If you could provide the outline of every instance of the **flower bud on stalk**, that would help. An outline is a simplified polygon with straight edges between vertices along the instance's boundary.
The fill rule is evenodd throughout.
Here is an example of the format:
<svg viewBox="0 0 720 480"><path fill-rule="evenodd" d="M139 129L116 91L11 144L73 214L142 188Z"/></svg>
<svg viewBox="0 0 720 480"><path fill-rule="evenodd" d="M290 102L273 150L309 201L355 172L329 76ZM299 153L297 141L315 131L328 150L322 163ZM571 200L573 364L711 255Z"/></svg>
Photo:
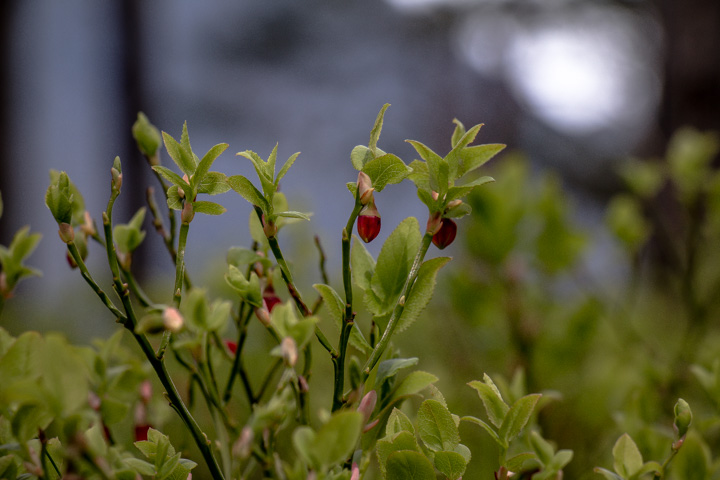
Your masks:
<svg viewBox="0 0 720 480"><path fill-rule="evenodd" d="M97 234L97 232L94 221L91 216L87 209L84 213L84 224L80 225L80 229L85 236L93 236Z"/></svg>
<svg viewBox="0 0 720 480"><path fill-rule="evenodd" d="M64 222L59 224L59 231L58 231L60 238L64 243L69 244L73 242L75 237L74 228L69 224Z"/></svg>
<svg viewBox="0 0 720 480"><path fill-rule="evenodd" d="M189 201L185 201L181 214L181 220L183 224L190 224L194 217L194 210L192 204L193 203Z"/></svg>
<svg viewBox="0 0 720 480"><path fill-rule="evenodd" d="M121 190L123 177L122 173L116 168L112 166L111 171L112 179L111 186L112 190L118 192Z"/></svg>
<svg viewBox="0 0 720 480"><path fill-rule="evenodd" d="M441 220L441 225L438 231L432 236L432 241L439 249L443 249L449 245L453 242L456 236L457 230L457 226L455 222L451 219L446 218Z"/></svg>
<svg viewBox="0 0 720 480"><path fill-rule="evenodd" d="M265 326L268 327L272 324L271 323L269 312L267 308L256 308L255 310L255 314L260 322Z"/></svg>
<svg viewBox="0 0 720 480"><path fill-rule="evenodd" d="M375 239L379 233L381 228L381 217L375 205L373 196L360 212L357 219L357 232L361 239L366 243L368 243Z"/></svg>
<svg viewBox="0 0 720 480"><path fill-rule="evenodd" d="M165 329L175 333L179 332L183 328L184 322L183 318L179 311L176 308L170 307L163 310L163 325Z"/></svg>
<svg viewBox="0 0 720 480"><path fill-rule="evenodd" d="M692 412L688 403L682 399L679 398L674 408L675 417L673 426L679 440L680 439L681 441L686 434L692 422L693 418Z"/></svg>
<svg viewBox="0 0 720 480"><path fill-rule="evenodd" d="M263 291L263 298L265 305L269 312L271 312L277 304L281 303L281 299L276 295L273 286L269 283Z"/></svg>
<svg viewBox="0 0 720 480"><path fill-rule="evenodd" d="M281 343L281 350L283 358L287 366L294 367L298 359L298 351L296 343L292 337L284 337Z"/></svg>
<svg viewBox="0 0 720 480"><path fill-rule="evenodd" d="M358 197L361 205L366 205L373 199L373 195L374 189L372 186L372 182L369 176L362 171L358 173L357 185L358 191Z"/></svg>
<svg viewBox="0 0 720 480"><path fill-rule="evenodd" d="M275 237L278 231L277 225L273 222L267 220L267 219L264 213L262 216L262 221L263 231L268 239L269 238Z"/></svg>

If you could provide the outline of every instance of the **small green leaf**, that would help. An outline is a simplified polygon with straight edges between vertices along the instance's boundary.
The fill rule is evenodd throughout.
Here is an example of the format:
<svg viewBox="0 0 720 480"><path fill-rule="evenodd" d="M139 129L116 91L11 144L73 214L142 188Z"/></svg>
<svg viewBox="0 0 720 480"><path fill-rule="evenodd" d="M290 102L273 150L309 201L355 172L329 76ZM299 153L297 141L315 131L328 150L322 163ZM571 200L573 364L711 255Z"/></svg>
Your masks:
<svg viewBox="0 0 720 480"><path fill-rule="evenodd" d="M506 460L505 467L510 471L519 473L538 467L537 458L534 453L525 452L514 456Z"/></svg>
<svg viewBox="0 0 720 480"><path fill-rule="evenodd" d="M457 480L461 478L467 466L467 463L462 455L453 451L437 451L434 456L434 464L437 469L450 480Z"/></svg>
<svg viewBox="0 0 720 480"><path fill-rule="evenodd" d="M390 311L395 305L406 281L415 256L420 246L422 237L417 219L410 217L401 222L390 235L384 244L378 256L376 267L371 282L371 289L366 291L365 301L367 306L374 315L382 315Z"/></svg>
<svg viewBox="0 0 720 480"><path fill-rule="evenodd" d="M227 192L231 187L227 182L228 178L225 174L218 172L208 172L199 183L197 192L203 194L215 195Z"/></svg>
<svg viewBox="0 0 720 480"><path fill-rule="evenodd" d="M397 408L393 408L388 419L385 432L386 436L393 436L403 431L411 433L414 439L415 429L412 422L407 415Z"/></svg>
<svg viewBox="0 0 720 480"><path fill-rule="evenodd" d="M484 144L471 147L463 148L459 153L460 164L457 173L457 177L459 178L472 171L480 167L486 163L505 148L506 146L502 144Z"/></svg>
<svg viewBox="0 0 720 480"><path fill-rule="evenodd" d="M614 461L614 469L621 477L628 478L632 476L642 468L643 464L643 458L636 444L626 432L616 442L612 450Z"/></svg>
<svg viewBox="0 0 720 480"><path fill-rule="evenodd" d="M499 445L504 448L507 448L508 446L498 435L496 431L489 425L483 421L475 417L471 416L463 416L460 420L472 423L477 425L484 429L496 442Z"/></svg>
<svg viewBox="0 0 720 480"><path fill-rule="evenodd" d="M415 149L420 156L426 163L430 189L437 192L442 196L447 191L448 185L448 166L446 161L428 147L420 142L412 140L407 140ZM414 172L417 168L411 164ZM413 175L410 176L412 180ZM444 172L443 169L443 163L444 165Z"/></svg>
<svg viewBox="0 0 720 480"><path fill-rule="evenodd" d="M599 467L594 467L594 472L602 475L608 480L624 480L622 477L606 469Z"/></svg>
<svg viewBox="0 0 720 480"><path fill-rule="evenodd" d="M483 382L477 381L473 381L467 384L477 391L480 398L484 406L489 419L492 424L499 428L501 426L510 407L504 401L499 391L489 376L485 373Z"/></svg>
<svg viewBox="0 0 720 480"><path fill-rule="evenodd" d="M420 315L431 299L436 285L436 276L440 269L450 261L450 257L437 257L422 263L415 281L407 299L396 328L396 333L402 332L410 326Z"/></svg>
<svg viewBox="0 0 720 480"><path fill-rule="evenodd" d="M122 460L124 464L131 468L136 472L141 475L151 476L156 474L157 472L154 465L146 461L135 458L126 458Z"/></svg>
<svg viewBox="0 0 720 480"><path fill-rule="evenodd" d="M173 160L183 173L187 174L189 178L194 174L196 167L191 150L185 148L171 136L165 132L162 132L162 136L168 153ZM187 138L187 125L185 122L183 129L183 138ZM157 166L153 167L157 171Z"/></svg>
<svg viewBox="0 0 720 480"><path fill-rule="evenodd" d="M402 450L394 452L388 456L386 464L387 478L394 480L436 480L435 470L429 460L422 454L418 452Z"/></svg>
<svg viewBox="0 0 720 480"><path fill-rule="evenodd" d="M146 233L141 230L145 215L145 208L141 207L128 224L120 224L114 227L113 232L113 236L117 245L118 250L124 253L130 253L137 249L144 239Z"/></svg>
<svg viewBox="0 0 720 480"><path fill-rule="evenodd" d="M508 443L518 436L529 420L541 395L542 394L531 394L518 399L510 408L506 415L498 432L501 438Z"/></svg>
<svg viewBox="0 0 720 480"><path fill-rule="evenodd" d="M317 431L314 446L315 453L323 466L330 466L344 461L350 457L361 434L364 420L361 413L353 411L340 411L332 416L330 420Z"/></svg>
<svg viewBox="0 0 720 480"><path fill-rule="evenodd" d="M345 303L338 294L331 286L323 284L314 284L313 288L318 291L323 299L332 318L336 327L340 330L344 316L345 307Z"/></svg>
<svg viewBox="0 0 720 480"><path fill-rule="evenodd" d="M380 362L376 375L375 386L376 389L380 388L385 380L396 375L399 370L418 364L418 360L417 356L412 358L404 359L398 358L390 359Z"/></svg>
<svg viewBox="0 0 720 480"><path fill-rule="evenodd" d="M369 143L368 145L374 156L377 157L379 156L377 150L377 143L379 139L383 125L384 117L385 112L390 105L386 103L383 106L377 116L372 130L371 131Z"/></svg>
<svg viewBox="0 0 720 480"><path fill-rule="evenodd" d="M205 154L197 166L191 181L193 189L197 189L199 185L205 178L215 160L227 149L229 145L225 143L221 143L214 146Z"/></svg>
<svg viewBox="0 0 720 480"><path fill-rule="evenodd" d="M423 402L418 410L417 421L419 435L425 446L434 451L452 451L460 442L459 432L451 414L446 407L436 400L428 399Z"/></svg>
<svg viewBox="0 0 720 480"><path fill-rule="evenodd" d="M174 210L182 210L183 206L183 197L181 197L177 186L173 184L168 188L166 193L167 197L167 203L168 207Z"/></svg>
<svg viewBox="0 0 720 480"><path fill-rule="evenodd" d="M370 161L375 158L371 150L367 147L362 145L357 145L351 152L351 161L354 168L359 171L363 169L366 163Z"/></svg>
<svg viewBox="0 0 720 480"><path fill-rule="evenodd" d="M71 191L69 178L65 172L50 171L51 182L46 192L45 203L58 223L66 223L71 224L73 215L73 195Z"/></svg>
<svg viewBox="0 0 720 480"><path fill-rule="evenodd" d="M228 183L232 189L241 195L246 200L253 205L259 206L265 211L267 211L267 202L263 195L252 183L252 182L242 175L236 175L228 178Z"/></svg>
<svg viewBox="0 0 720 480"><path fill-rule="evenodd" d="M210 215L221 215L227 211L225 207L214 202L206 201L192 201L193 208L196 213L200 213Z"/></svg>
<svg viewBox="0 0 720 480"><path fill-rule="evenodd" d="M393 398L397 398L418 393L429 385L438 381L438 377L430 373L418 370L412 372L405 377L395 390L393 394Z"/></svg>
<svg viewBox="0 0 720 480"><path fill-rule="evenodd" d="M154 170L164 178L182 189L186 198L194 198L194 193L192 189L188 183L181 177L177 174L171 170L161 165L157 165L152 167L153 171Z"/></svg>
<svg viewBox="0 0 720 480"><path fill-rule="evenodd" d="M456 118L452 120L456 125L451 138L451 147L454 148L459 142L461 138L465 135L466 131L465 126Z"/></svg>
<svg viewBox="0 0 720 480"><path fill-rule="evenodd" d="M549 465L555 455L553 448L538 432L534 431L530 433L530 443L539 460L543 466Z"/></svg>
<svg viewBox="0 0 720 480"><path fill-rule="evenodd" d="M414 435L414 434L409 431L401 431L396 434L385 438L378 441L376 445L376 452L381 469L384 475L386 475L386 466L388 457L395 452L402 451L413 451L420 452L420 448Z"/></svg>
<svg viewBox="0 0 720 480"><path fill-rule="evenodd" d="M282 211L284 212L279 212L275 214L275 215L279 217L290 218L295 218L310 221L310 216L311 214L294 211Z"/></svg>
<svg viewBox="0 0 720 480"><path fill-rule="evenodd" d="M279 185L280 180L284 177L289 169L294 163L298 156L299 156L300 152L298 152L289 157L283 166L277 176L275 180L275 186Z"/></svg>
<svg viewBox="0 0 720 480"><path fill-rule="evenodd" d="M385 154L367 162L361 170L371 178L373 188L379 192L383 190L386 185L399 183L406 178L412 170L404 164L402 160L396 156L391 154Z"/></svg>

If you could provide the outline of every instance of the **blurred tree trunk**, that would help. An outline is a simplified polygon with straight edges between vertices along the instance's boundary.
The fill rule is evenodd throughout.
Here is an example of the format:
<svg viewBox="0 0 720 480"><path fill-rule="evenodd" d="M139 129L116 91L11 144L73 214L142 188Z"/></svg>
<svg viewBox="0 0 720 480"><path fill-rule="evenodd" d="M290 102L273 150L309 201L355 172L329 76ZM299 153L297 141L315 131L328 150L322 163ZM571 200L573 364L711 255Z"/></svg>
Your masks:
<svg viewBox="0 0 720 480"><path fill-rule="evenodd" d="M690 125L703 130L720 130L720 0L658 0L657 5L665 33L665 53L664 90L660 114L660 125L666 139L678 128L685 125Z"/></svg>
<svg viewBox="0 0 720 480"><path fill-rule="evenodd" d="M0 4L0 191L6 202L11 196L11 183L7 174L9 170L10 156L10 105L11 94L10 90L11 78L10 62L11 44L11 31L12 17L17 5L17 0L3 0ZM7 245L10 241L12 233L7 221L0 220L0 244ZM8 216L9 209L6 205L4 216Z"/></svg>

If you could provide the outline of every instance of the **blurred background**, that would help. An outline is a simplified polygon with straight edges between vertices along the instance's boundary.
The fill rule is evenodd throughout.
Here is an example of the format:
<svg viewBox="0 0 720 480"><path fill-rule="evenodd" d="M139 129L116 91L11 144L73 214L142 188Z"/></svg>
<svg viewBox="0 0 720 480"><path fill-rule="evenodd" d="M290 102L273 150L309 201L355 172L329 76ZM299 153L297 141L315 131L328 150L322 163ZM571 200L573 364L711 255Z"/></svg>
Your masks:
<svg viewBox="0 0 720 480"><path fill-rule="evenodd" d="M88 322L87 318L108 316L78 275L69 274L54 222L43 202L50 169L65 170L84 195L88 210L98 220L107 200L112 161L117 154L122 158L125 178L116 219L124 223L144 202L144 188L155 183L129 132L139 110L177 139L186 120L194 149L202 153L216 143L227 142L231 148L216 162L216 170L255 177L247 161L233 154L250 148L265 158L277 141L282 161L296 151L302 152L283 189L298 209L314 211L312 224L299 227L303 236L320 235L329 257L328 272L338 271L340 230L353 204L344 184L356 178L348 157L354 145L366 144L373 121L384 102L390 104L379 146L411 162L415 151L403 140L418 139L442 154L449 150L454 117L468 126L484 123L477 143L507 143L509 150L525 152L525 167L508 167L504 193L497 200L475 200L481 226L484 201L498 211L518 201L527 209L570 202L575 207L566 213L591 241L583 252L583 273L614 287L626 285L636 262L617 261L617 248L602 223L608 199L624 187L615 171L628 157L663 158L671 136L681 126L720 131L720 3L716 0L372 0L356 1L290 0L201 3L165 0L116 2L5 0L0 5L0 186L5 206L0 228L0 244L9 244L15 231L25 225L45 236L28 263L44 272L44 277L23 283L5 313L17 330L51 327L85 339L113 328L112 322ZM227 247L251 243L247 228L249 209L238 195L218 197L230 212L219 218L198 218L190 231L189 270L218 279ZM437 358L437 368L448 368L449 362L466 365L462 382L478 378L489 365L508 374L533 359L525 338L510 326L508 331L486 329L459 348L450 337L460 335L457 325L444 332L454 353L452 358ZM475 301L513 298L518 265L503 254L489 260L481 227L469 227L467 238L452 247L502 273L501 289ZM370 249L374 254L401 218L424 215L412 185L408 182L375 196L386 227ZM148 223L147 247L136 264L146 276L173 276L172 264ZM546 371L575 364L571 352L541 365L527 383L539 389L578 383L579 369L558 380ZM487 327L495 317L481 306L444 296L472 324ZM585 296L575 315L559 315L581 330L602 315ZM465 271L452 280L455 294L473 295L485 282ZM545 258L559 258L573 248L572 234L559 243L546 245ZM314 267L315 255L307 245L289 245L299 262ZM544 177L550 171L555 179L533 196L528 178ZM619 357L614 364L590 364L586 373L617 369L629 359ZM96 249L89 258L90 268L103 268L103 255ZM589 422L588 428L600 428L608 418L606 411ZM518 351L514 358L503 349L509 338ZM556 345L549 341L537 348L548 355ZM565 334L564 326L550 332L550 340ZM578 411L594 408L578 399ZM538 287L532 274L524 288ZM585 438L589 452L599 447ZM472 360L459 355L478 351Z"/></svg>

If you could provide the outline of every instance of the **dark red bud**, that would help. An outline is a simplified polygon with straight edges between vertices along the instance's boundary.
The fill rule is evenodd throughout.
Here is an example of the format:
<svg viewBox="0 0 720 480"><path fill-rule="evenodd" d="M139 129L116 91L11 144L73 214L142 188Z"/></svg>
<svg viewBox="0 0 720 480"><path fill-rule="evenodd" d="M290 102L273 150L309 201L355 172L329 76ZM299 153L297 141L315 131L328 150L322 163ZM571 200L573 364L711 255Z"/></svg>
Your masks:
<svg viewBox="0 0 720 480"><path fill-rule="evenodd" d="M229 340L225 340L224 342L226 346L234 356L236 354L237 350L237 343L233 341Z"/></svg>
<svg viewBox="0 0 720 480"><path fill-rule="evenodd" d="M357 222L357 232L361 239L366 243L368 243L375 239L379 233L381 228L381 219L379 216L369 215L359 215Z"/></svg>
<svg viewBox="0 0 720 480"><path fill-rule="evenodd" d="M263 298L265 302L267 308L270 313L273 309L277 304L281 303L281 299L276 295L273 286L267 286L263 292Z"/></svg>
<svg viewBox="0 0 720 480"><path fill-rule="evenodd" d="M135 441L147 441L148 437L148 432L151 427L145 423L141 425L136 425L134 428L134 437Z"/></svg>
<svg viewBox="0 0 720 480"><path fill-rule="evenodd" d="M457 230L457 226L455 222L451 219L446 218L442 220L442 224L439 230L432 236L432 241L439 249L443 249L449 245L453 242L456 236Z"/></svg>

